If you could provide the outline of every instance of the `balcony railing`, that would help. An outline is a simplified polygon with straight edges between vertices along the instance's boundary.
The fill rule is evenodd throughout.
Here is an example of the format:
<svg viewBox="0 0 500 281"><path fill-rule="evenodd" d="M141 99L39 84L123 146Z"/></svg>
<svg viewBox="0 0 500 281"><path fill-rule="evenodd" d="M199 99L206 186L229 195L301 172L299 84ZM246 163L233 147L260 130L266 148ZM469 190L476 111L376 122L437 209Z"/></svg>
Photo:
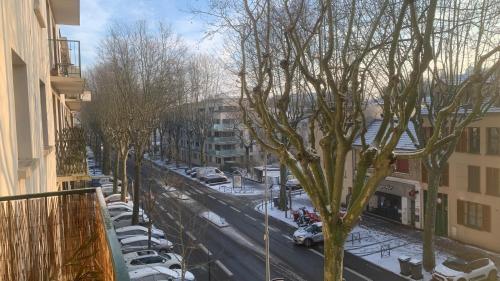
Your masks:
<svg viewBox="0 0 500 281"><path fill-rule="evenodd" d="M241 142L238 138L233 136L234 137L209 137L208 140L209 142L216 143L229 143L236 144Z"/></svg>
<svg viewBox="0 0 500 281"><path fill-rule="evenodd" d="M214 130L221 131L235 130L235 125L233 124L214 124L213 127Z"/></svg>
<svg viewBox="0 0 500 281"><path fill-rule="evenodd" d="M65 191L0 197L0 221L2 225L0 229L0 280L63 280L102 280L106 281L129 280L121 251L100 189L85 188Z"/></svg>
<svg viewBox="0 0 500 281"><path fill-rule="evenodd" d="M63 39L49 39L49 46L51 61L51 75L56 76L81 78L81 64L80 45L80 41Z"/></svg>
<svg viewBox="0 0 500 281"><path fill-rule="evenodd" d="M87 174L86 151L86 147L84 130L79 127L70 127L64 129L58 133L56 144L57 162L57 176L81 176Z"/></svg>

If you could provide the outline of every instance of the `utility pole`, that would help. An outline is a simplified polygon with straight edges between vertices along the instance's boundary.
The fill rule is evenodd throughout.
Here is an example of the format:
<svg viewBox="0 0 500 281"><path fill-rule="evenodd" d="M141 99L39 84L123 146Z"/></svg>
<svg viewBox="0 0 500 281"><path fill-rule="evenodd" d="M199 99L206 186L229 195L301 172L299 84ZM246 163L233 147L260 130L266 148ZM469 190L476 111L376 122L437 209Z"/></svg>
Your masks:
<svg viewBox="0 0 500 281"><path fill-rule="evenodd" d="M265 253L266 261L265 259L266 273L266 280L264 281L270 281L270 267L269 246L269 231L268 210L268 185L267 164L267 159L268 155L269 154L265 153L264 162L265 187L264 199L265 215L265 231L264 235L265 245Z"/></svg>

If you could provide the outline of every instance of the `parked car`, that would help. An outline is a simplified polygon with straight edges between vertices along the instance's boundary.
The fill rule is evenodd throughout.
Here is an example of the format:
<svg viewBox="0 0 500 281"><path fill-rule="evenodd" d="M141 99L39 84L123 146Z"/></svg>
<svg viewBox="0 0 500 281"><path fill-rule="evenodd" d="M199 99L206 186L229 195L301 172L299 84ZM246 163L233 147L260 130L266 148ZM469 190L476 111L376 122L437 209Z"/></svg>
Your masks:
<svg viewBox="0 0 500 281"><path fill-rule="evenodd" d="M107 204L108 207L113 206L120 205L133 207L133 201L124 202L122 201L115 201L117 202L112 202Z"/></svg>
<svg viewBox="0 0 500 281"><path fill-rule="evenodd" d="M198 172L203 168L200 167L196 167L192 169L190 173L190 176L193 178L197 177Z"/></svg>
<svg viewBox="0 0 500 281"><path fill-rule="evenodd" d="M118 239L121 240L132 236L141 235L148 235L148 228L143 226L137 225L130 225L132 226L127 226L115 229L116 234ZM151 236L155 238L165 239L166 237L164 231L160 230L161 229L152 228L151 231Z"/></svg>
<svg viewBox="0 0 500 281"><path fill-rule="evenodd" d="M197 173L196 178L200 180L201 181L205 181L207 176L210 175L217 175L224 176L224 173L217 168L213 167L204 167L197 171Z"/></svg>
<svg viewBox="0 0 500 281"><path fill-rule="evenodd" d="M449 258L440 265L436 266L432 274L432 280L441 281L461 281L484 280L492 281L497 279L497 269L493 261L484 256L483 256L469 254L459 258L454 257Z"/></svg>
<svg viewBox="0 0 500 281"><path fill-rule="evenodd" d="M145 267L129 271L130 280L133 281L154 280L169 281L182 281L182 272L178 269L174 270L163 266L157 266L149 267L145 266ZM189 281L194 281L195 279L194 275L188 271L184 275L184 280Z"/></svg>
<svg viewBox="0 0 500 281"><path fill-rule="evenodd" d="M117 202L121 201L121 194L113 194L106 197L105 196L105 201L107 204L115 202ZM129 198L129 196L126 196L125 201L126 202L128 202Z"/></svg>
<svg viewBox="0 0 500 281"><path fill-rule="evenodd" d="M109 215L113 218L123 213L128 212L133 212L133 205L117 204L115 205L107 206ZM140 209L139 207L139 213L141 216L144 212L141 207Z"/></svg>
<svg viewBox="0 0 500 281"><path fill-rule="evenodd" d="M210 174L205 176L205 181L207 184L218 183L223 183L228 182L228 178L226 176L217 174Z"/></svg>
<svg viewBox="0 0 500 281"><path fill-rule="evenodd" d="M148 250L148 235L138 235L123 239L120 241L122 248L122 253L128 253L136 251L144 250ZM151 240L151 250L154 250L161 254L162 253L166 253L172 250L173 244L169 241L165 239L161 239L152 237Z"/></svg>
<svg viewBox="0 0 500 281"><path fill-rule="evenodd" d="M303 245L307 247L310 247L315 243L323 242L324 239L322 231L322 222L317 222L308 226L302 227L296 230L293 234L293 239L296 244Z"/></svg>
<svg viewBox="0 0 500 281"><path fill-rule="evenodd" d="M124 259L126 265L129 270L143 267L144 265L151 266L155 266L159 265L164 266L170 269L181 269L182 260L182 256L172 253L166 253L160 256L155 250L147 250L145 251L141 251L128 253L123 255Z"/></svg>
<svg viewBox="0 0 500 281"><path fill-rule="evenodd" d="M132 225L132 212L124 212L114 217L112 217L112 222L115 228L119 228ZM143 213L139 213L139 225L144 226L146 226L149 222L148 216Z"/></svg>
<svg viewBox="0 0 500 281"><path fill-rule="evenodd" d="M287 190L297 190L302 188L297 178L294 177L296 176L290 175L287 178L286 184L285 185Z"/></svg>

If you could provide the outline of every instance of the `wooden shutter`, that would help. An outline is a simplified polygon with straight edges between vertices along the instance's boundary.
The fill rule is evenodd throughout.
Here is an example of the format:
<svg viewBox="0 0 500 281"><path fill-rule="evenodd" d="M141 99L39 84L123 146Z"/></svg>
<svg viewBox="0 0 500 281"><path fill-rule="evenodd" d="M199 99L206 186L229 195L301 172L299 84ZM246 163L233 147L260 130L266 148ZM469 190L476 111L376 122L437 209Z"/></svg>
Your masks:
<svg viewBox="0 0 500 281"><path fill-rule="evenodd" d="M421 164L421 171L422 179L421 179L423 183L427 183L428 181L427 171L425 166L422 161Z"/></svg>
<svg viewBox="0 0 500 281"><path fill-rule="evenodd" d="M464 201L460 200L457 200L457 224L462 225L464 225Z"/></svg>
<svg viewBox="0 0 500 281"><path fill-rule="evenodd" d="M486 205L482 205L483 219L482 227L483 225L483 230L486 231L490 232L491 230L491 210L490 206Z"/></svg>
<svg viewBox="0 0 500 281"><path fill-rule="evenodd" d="M447 162L446 165L442 172L440 180L440 186L449 186L449 165Z"/></svg>
<svg viewBox="0 0 500 281"><path fill-rule="evenodd" d="M499 171L500 171L498 168L493 168L487 167L486 170L486 193L489 195L499 196L500 194L499 189L500 191L500 175Z"/></svg>
<svg viewBox="0 0 500 281"><path fill-rule="evenodd" d="M467 129L464 129L461 134L456 146L455 151L460 152L467 152L467 147L468 145L467 141L468 139L467 135L468 131Z"/></svg>

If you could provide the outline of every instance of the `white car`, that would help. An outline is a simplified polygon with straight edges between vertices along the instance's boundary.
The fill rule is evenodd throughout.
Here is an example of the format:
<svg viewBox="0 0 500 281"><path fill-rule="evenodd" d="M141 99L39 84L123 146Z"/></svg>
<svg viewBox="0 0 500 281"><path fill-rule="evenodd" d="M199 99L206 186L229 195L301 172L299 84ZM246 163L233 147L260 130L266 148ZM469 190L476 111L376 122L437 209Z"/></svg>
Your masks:
<svg viewBox="0 0 500 281"><path fill-rule="evenodd" d="M129 271L130 280L133 281L154 280L169 281L182 281L182 273L180 269L173 270L163 266L159 266L147 267L147 266L142 268L136 269ZM184 280L189 281L194 281L195 279L194 275L188 271L184 275Z"/></svg>
<svg viewBox="0 0 500 281"><path fill-rule="evenodd" d="M482 257L470 254L461 258L449 258L440 265L436 266L432 274L432 281L462 281L485 280L492 281L497 280L497 269L493 261L486 257Z"/></svg>
<svg viewBox="0 0 500 281"><path fill-rule="evenodd" d="M136 251L146 250L151 249L149 250L154 250L160 253L165 253L170 252L173 246L172 242L165 239L160 239L152 237L151 240L151 248L148 248L149 241L147 235L138 235L123 239L120 241L122 248L122 253L128 253Z"/></svg>
<svg viewBox="0 0 500 281"><path fill-rule="evenodd" d="M217 168L215 167L205 167L197 170L196 178L202 181L205 181L207 177L207 176L212 175L225 176L224 173Z"/></svg>
<svg viewBox="0 0 500 281"><path fill-rule="evenodd" d="M293 235L293 239L296 244L301 244L307 247L310 247L315 243L323 242L324 239L322 231L322 222L317 222L310 225L303 227L300 228L295 231Z"/></svg>
<svg viewBox="0 0 500 281"><path fill-rule="evenodd" d="M131 225L133 226L127 226L115 229L116 234L118 239L121 240L130 237L138 235L148 235L148 228L147 228L143 226L135 225ZM164 231L160 230L161 229L152 228L151 231L151 236L155 238L165 239L166 237Z"/></svg>
<svg viewBox="0 0 500 281"><path fill-rule="evenodd" d="M121 194L113 194L106 197L105 196L105 201L107 204L115 202L117 202L121 201ZM129 200L129 196L126 196L125 201L126 202L130 201Z"/></svg>
<svg viewBox="0 0 500 281"><path fill-rule="evenodd" d="M123 212L111 218L113 224L115 228L119 228L132 225L132 217L133 213L131 212ZM143 212L139 212L139 218L138 216L139 221L139 225L146 225L149 223L149 219L145 213Z"/></svg>
<svg viewBox="0 0 500 281"><path fill-rule="evenodd" d="M140 268L145 266L155 266L159 265L164 266L170 269L181 269L182 260L182 256L172 253L167 253L160 255L154 250L148 250L142 251L128 253L123 255L126 265L129 270L134 269Z"/></svg>
<svg viewBox="0 0 500 281"><path fill-rule="evenodd" d="M115 217L122 213L127 212L133 212L133 204L132 206L130 205L116 204L118 205L111 205L107 206L110 217ZM144 212L143 211L143 209L139 208L139 213L141 216Z"/></svg>

